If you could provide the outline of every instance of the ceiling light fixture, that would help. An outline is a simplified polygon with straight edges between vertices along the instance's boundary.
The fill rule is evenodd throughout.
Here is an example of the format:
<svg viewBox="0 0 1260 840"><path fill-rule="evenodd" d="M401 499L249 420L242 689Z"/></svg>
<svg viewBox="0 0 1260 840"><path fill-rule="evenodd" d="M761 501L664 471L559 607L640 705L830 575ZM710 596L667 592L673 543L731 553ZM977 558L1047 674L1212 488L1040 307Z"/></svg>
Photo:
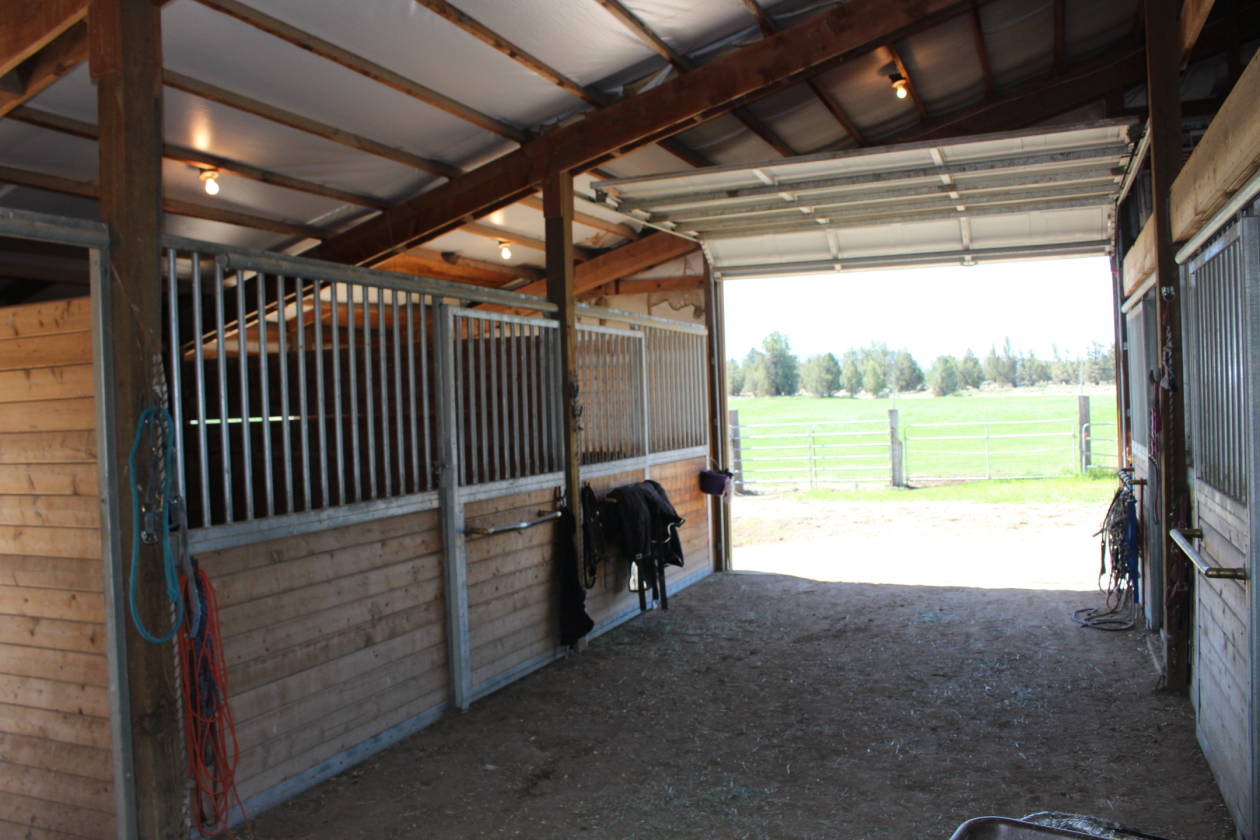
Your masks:
<svg viewBox="0 0 1260 840"><path fill-rule="evenodd" d="M205 192L209 195L214 196L220 192L220 187L218 180L220 173L217 169L210 168L201 170L199 177L203 184Z"/></svg>
<svg viewBox="0 0 1260 840"><path fill-rule="evenodd" d="M512 256L512 252L509 243L505 241L499 241L499 251L500 255L503 260L510 260Z"/></svg>
<svg viewBox="0 0 1260 840"><path fill-rule="evenodd" d="M908 95L908 80L898 72L889 75L890 82L898 99L905 99Z"/></svg>

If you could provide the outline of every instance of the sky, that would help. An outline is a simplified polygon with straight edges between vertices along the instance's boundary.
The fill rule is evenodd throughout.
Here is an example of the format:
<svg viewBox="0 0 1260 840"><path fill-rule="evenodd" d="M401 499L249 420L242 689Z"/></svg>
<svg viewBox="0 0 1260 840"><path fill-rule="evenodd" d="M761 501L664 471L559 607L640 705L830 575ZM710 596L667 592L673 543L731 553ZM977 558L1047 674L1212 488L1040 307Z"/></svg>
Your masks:
<svg viewBox="0 0 1260 840"><path fill-rule="evenodd" d="M1052 358L1055 344L1063 356L1082 355L1092 340L1106 345L1113 341L1111 274L1109 258L1094 257L1063 260L1043 260L936 268L854 272L779 278L732 278L724 282L727 326L727 357L740 360L774 330L787 334L792 352L801 359L830 351L838 357L847 349L881 341L893 350L906 349L926 368L940 354L960 356L970 347L982 360L992 346L1000 347L1007 336L1016 351L1032 351L1040 358Z"/></svg>

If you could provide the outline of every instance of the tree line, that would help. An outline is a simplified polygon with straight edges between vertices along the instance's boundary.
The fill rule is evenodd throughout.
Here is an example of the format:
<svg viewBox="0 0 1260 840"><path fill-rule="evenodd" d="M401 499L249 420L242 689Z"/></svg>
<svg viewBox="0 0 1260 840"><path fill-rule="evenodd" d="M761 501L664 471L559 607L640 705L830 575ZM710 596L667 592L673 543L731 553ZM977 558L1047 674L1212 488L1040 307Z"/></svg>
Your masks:
<svg viewBox="0 0 1260 840"><path fill-rule="evenodd" d="M863 393L878 397L893 392L911 392L929 389L935 396L944 396L969 388L978 389L988 382L996 386L1028 386L1046 383L1097 384L1113 382L1115 377L1114 347L1093 342L1083 357L1065 357L1054 347L1052 360L1040 359L1030 352L1015 352L1008 337L1000 350L992 346L982 362L970 348L962 357L939 355L926 372L908 351L902 349L894 350L879 342L843 352L839 357L829 352L801 360L791 352L788 337L777 331L764 338L761 348L753 348L743 360L728 360L728 384L731 395L778 396L806 393L825 398L843 392L854 398Z"/></svg>

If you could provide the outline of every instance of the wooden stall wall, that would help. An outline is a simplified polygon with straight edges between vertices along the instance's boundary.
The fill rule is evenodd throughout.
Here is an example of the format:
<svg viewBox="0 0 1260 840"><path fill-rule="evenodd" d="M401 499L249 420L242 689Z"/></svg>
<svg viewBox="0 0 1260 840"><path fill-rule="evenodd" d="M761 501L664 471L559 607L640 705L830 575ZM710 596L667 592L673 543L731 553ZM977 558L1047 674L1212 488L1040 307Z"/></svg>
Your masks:
<svg viewBox="0 0 1260 840"><path fill-rule="evenodd" d="M113 837L114 819L96 456L89 299L81 298L0 309L0 524L0 836L34 839Z"/></svg>
<svg viewBox="0 0 1260 840"><path fill-rule="evenodd" d="M293 792L352 763L344 753L356 747L361 753L374 737L444 706L448 689L440 529L437 511L429 510L209 553L198 557L217 590L232 706L241 752L237 781L244 799L263 796L256 804L267 806L288 797L273 790L287 781Z"/></svg>
<svg viewBox="0 0 1260 840"><path fill-rule="evenodd" d="M492 537L473 537L467 543L471 668L475 695L509 680L517 672L555 653L558 643L556 604L555 525L551 523ZM651 467L650 476L661 483L685 523L681 531L686 566L667 569L667 580L671 589L713 570L709 542L708 498L698 491L698 473L705 465L704 457ZM553 487L468 503L464 512L470 527L496 527L536 518L541 513L555 508ZM587 592L587 612L599 627L638 609L638 596L626 590L628 579L624 563L602 563L595 587ZM642 469L634 469L589 480L600 497L617 486L642 480Z"/></svg>
<svg viewBox="0 0 1260 840"><path fill-rule="evenodd" d="M1239 827L1251 824L1250 727L1256 724L1250 718L1250 582L1194 576L1194 633L1192 699L1196 709L1196 734L1219 785L1223 797ZM1203 532L1202 553L1217 567L1250 568L1249 509L1199 480L1194 487L1199 526Z"/></svg>

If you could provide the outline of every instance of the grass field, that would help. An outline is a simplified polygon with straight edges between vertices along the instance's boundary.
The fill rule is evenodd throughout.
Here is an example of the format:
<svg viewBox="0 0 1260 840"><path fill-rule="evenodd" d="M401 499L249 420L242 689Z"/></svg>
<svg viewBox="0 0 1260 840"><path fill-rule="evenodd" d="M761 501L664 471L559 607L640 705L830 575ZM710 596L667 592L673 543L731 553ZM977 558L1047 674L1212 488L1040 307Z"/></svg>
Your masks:
<svg viewBox="0 0 1260 840"><path fill-rule="evenodd" d="M888 409L898 409L906 472L909 482L962 478L1045 476L1071 476L1079 472L1076 437L1077 395L1016 391L968 394L939 398L919 394L891 399L815 398L811 397L733 398L729 406L739 412L740 442L746 485L771 487L852 486L862 482L885 483L889 477ZM1115 392L1100 388L1091 394L1090 413L1096 439L1094 463L1106 466L1114 463Z"/></svg>

